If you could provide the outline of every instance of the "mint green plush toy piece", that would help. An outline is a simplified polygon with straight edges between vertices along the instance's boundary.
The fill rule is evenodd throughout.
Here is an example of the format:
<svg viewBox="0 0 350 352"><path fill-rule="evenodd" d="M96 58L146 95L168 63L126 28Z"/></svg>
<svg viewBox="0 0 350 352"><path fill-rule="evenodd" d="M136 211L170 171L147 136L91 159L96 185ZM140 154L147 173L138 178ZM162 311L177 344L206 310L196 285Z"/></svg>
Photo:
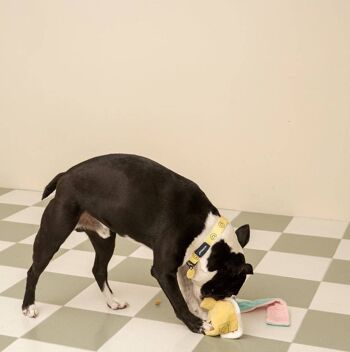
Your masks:
<svg viewBox="0 0 350 352"><path fill-rule="evenodd" d="M240 309L241 313L249 312L259 308L266 307L266 322L268 325L283 326L290 326L290 318L287 303L281 299L277 298L263 298L261 299L252 300L236 299L236 300Z"/></svg>
<svg viewBox="0 0 350 352"><path fill-rule="evenodd" d="M251 311L260 307L261 307L274 300L273 298L263 298L261 299L251 300L237 299L237 302L240 308L241 313Z"/></svg>

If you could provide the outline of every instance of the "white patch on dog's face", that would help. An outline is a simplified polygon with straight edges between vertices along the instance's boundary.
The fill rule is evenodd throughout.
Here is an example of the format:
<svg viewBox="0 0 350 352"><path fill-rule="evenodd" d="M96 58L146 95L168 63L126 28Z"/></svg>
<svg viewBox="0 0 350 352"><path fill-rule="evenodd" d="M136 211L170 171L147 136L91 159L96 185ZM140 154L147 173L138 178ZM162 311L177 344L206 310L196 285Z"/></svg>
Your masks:
<svg viewBox="0 0 350 352"><path fill-rule="evenodd" d="M231 250L231 252L238 253L243 253L243 249L239 242L233 226L229 223L224 232L222 236L222 239L227 243Z"/></svg>
<svg viewBox="0 0 350 352"><path fill-rule="evenodd" d="M219 219L219 216L209 213L207 217L203 231L195 238L187 249L181 268L178 272L178 280L181 291L191 311L198 316L202 316L207 313L199 307L201 300L201 289L203 285L209 281L216 275L217 271L209 271L207 265L211 253L212 247L201 257L195 268L195 277L191 280L187 279L186 274L188 268L186 264L191 255L205 240L209 232ZM236 234L232 225L229 223L218 240L223 240L230 248L232 253L243 253L243 250L239 242Z"/></svg>
<svg viewBox="0 0 350 352"><path fill-rule="evenodd" d="M203 231L193 240L188 248L187 248L183 262L183 263L187 268L186 263L192 253L204 242L209 232L218 221L219 217L210 212L207 217ZM211 246L208 251L201 257L198 263L195 268L196 272L194 277L192 280L195 284L201 285L210 280L216 273L217 271L209 272L207 265L208 259L211 253ZM233 227L229 222L224 231L221 235L218 240L224 240L228 245L231 249L231 252L239 253L243 253L243 249L239 243Z"/></svg>

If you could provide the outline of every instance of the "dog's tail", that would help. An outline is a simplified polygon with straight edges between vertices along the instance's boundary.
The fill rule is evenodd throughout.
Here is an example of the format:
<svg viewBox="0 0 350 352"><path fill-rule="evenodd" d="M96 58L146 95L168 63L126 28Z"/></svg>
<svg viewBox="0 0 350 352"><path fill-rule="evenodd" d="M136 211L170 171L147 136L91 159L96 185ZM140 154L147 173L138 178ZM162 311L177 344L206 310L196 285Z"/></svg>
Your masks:
<svg viewBox="0 0 350 352"><path fill-rule="evenodd" d="M50 195L56 188L58 180L66 173L64 172L57 174L49 183L45 188L43 193L42 198L43 199Z"/></svg>

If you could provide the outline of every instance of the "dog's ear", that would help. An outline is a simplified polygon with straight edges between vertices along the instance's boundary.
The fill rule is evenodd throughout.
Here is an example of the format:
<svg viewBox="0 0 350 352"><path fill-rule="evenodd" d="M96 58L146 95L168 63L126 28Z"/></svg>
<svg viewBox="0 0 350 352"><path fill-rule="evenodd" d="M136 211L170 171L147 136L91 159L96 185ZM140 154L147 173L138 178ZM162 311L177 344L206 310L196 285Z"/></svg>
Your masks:
<svg viewBox="0 0 350 352"><path fill-rule="evenodd" d="M238 228L235 232L237 236L239 243L243 249L248 242L250 238L250 228L248 224L247 224Z"/></svg>
<svg viewBox="0 0 350 352"><path fill-rule="evenodd" d="M251 264L247 263L245 264L244 264L242 268L242 272L248 275L248 274L252 275L253 273L253 268Z"/></svg>

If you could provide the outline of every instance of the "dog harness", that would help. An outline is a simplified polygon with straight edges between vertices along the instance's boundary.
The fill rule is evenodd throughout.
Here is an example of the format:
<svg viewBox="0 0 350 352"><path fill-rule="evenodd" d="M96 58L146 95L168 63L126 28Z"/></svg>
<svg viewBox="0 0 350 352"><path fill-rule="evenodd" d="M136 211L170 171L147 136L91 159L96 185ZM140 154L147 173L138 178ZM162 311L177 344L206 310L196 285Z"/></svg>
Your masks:
<svg viewBox="0 0 350 352"><path fill-rule="evenodd" d="M192 254L190 258L186 263L189 268L187 271L186 275L188 279L192 279L195 274L195 265L199 262L200 258L204 255L213 244L216 240L224 231L226 227L229 222L226 218L220 217L208 235L206 239Z"/></svg>

